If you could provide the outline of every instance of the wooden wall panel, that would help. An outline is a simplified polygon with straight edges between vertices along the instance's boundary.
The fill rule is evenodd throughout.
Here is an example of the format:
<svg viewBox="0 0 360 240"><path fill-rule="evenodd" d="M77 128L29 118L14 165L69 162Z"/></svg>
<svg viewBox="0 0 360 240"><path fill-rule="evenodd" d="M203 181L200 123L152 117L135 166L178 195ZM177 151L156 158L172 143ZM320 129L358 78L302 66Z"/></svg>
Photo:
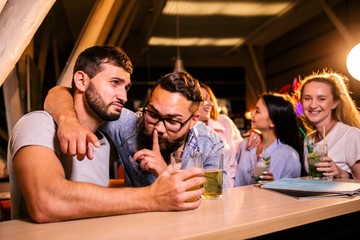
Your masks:
<svg viewBox="0 0 360 240"><path fill-rule="evenodd" d="M354 98L360 95L360 83L349 76L346 67L346 57L351 48L337 30L325 13L310 20L293 31L274 41L265 48L265 64L267 85L269 90L276 90L287 84L292 82L295 77L307 75L324 68L332 69L348 76L350 80L350 89L353 93ZM352 0L347 0L334 7L333 10L338 18L349 30L352 35L360 42L360 18L358 13L360 12L360 1Z"/></svg>
<svg viewBox="0 0 360 240"><path fill-rule="evenodd" d="M337 31L333 31L321 35L311 41L306 42L293 48L268 62L267 67L267 74L268 80L275 76L283 72L290 71L293 69L303 65L306 65L319 59L327 58L327 57L339 52L349 52L350 49L347 44Z"/></svg>
<svg viewBox="0 0 360 240"><path fill-rule="evenodd" d="M266 46L265 51L265 57L267 60L271 60L280 56L286 52L299 45L301 45L313 39L318 37L318 36L334 29L334 27L330 21L325 14L321 14L321 15L312 19L306 23L296 28L296 29L285 34L281 37Z"/></svg>

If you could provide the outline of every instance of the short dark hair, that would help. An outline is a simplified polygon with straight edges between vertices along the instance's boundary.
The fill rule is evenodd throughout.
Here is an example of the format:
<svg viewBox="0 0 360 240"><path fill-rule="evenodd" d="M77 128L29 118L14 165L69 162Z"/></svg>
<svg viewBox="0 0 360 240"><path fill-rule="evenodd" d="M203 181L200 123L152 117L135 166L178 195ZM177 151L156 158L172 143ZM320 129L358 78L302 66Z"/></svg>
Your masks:
<svg viewBox="0 0 360 240"><path fill-rule="evenodd" d="M82 71L88 75L90 79L94 77L103 70L101 65L107 63L123 68L128 73L132 74L133 68L131 61L127 55L123 50L118 47L110 46L94 46L88 48L82 52L81 52L76 61L73 70L73 74L78 71ZM74 81L72 81L72 86L74 90Z"/></svg>
<svg viewBox="0 0 360 240"><path fill-rule="evenodd" d="M179 93L192 103L190 107L190 112L195 113L197 112L200 104L203 100L201 92L201 88L199 82L189 74L185 72L172 72L161 77L155 85L154 90L158 86L167 91L174 93Z"/></svg>

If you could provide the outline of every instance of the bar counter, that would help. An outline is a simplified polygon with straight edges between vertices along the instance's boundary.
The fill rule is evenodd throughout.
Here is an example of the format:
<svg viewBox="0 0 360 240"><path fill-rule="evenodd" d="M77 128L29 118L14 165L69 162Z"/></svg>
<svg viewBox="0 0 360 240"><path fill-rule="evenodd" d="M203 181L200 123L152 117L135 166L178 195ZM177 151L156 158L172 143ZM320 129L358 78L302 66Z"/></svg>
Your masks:
<svg viewBox="0 0 360 240"><path fill-rule="evenodd" d="M169 212L154 212L85 219L54 223L38 224L25 220L4 221L0 223L0 240L34 239L38 240L47 239L168 239L247 239L324 220L360 211L360 197L344 197L305 199L300 200L283 194L263 189L251 185L230 189L225 189L223 198L218 200L202 200L201 206L197 209L189 211Z"/></svg>

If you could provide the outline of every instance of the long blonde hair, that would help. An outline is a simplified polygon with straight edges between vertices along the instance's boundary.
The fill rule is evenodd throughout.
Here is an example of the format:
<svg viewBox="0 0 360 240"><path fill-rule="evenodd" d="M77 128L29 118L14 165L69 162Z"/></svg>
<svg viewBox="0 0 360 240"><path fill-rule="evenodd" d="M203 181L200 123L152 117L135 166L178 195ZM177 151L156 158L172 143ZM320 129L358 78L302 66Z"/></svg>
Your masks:
<svg viewBox="0 0 360 240"><path fill-rule="evenodd" d="M301 85L300 88L300 95L299 93L300 101L303 91L304 87L311 82L319 82L327 84L331 87L331 90L334 100L339 102L336 108L332 110L332 118L337 121L343 122L343 123L351 126L360 128L360 116L359 111L354 101L351 97L348 87L348 78L342 74L333 72L334 71L324 69L321 73L314 73L306 77L302 80L300 80ZM314 126L304 117L304 125L307 129L311 131L315 130Z"/></svg>
<svg viewBox="0 0 360 240"><path fill-rule="evenodd" d="M217 121L219 116L217 100L213 92L209 86L203 83L200 83L200 87L205 89L209 95L211 100L213 104L210 114L210 117L215 120Z"/></svg>

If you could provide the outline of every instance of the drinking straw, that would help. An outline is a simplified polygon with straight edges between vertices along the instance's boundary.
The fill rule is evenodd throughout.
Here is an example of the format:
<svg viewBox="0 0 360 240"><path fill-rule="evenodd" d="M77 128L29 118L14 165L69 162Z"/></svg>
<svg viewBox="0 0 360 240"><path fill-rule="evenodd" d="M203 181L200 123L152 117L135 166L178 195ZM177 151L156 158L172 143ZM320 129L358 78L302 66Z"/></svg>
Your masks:
<svg viewBox="0 0 360 240"><path fill-rule="evenodd" d="M269 138L269 134L265 139L263 152L263 156L262 158L266 165L269 166L270 162L270 156L265 156L266 147L266 143L267 145Z"/></svg>
<svg viewBox="0 0 360 240"><path fill-rule="evenodd" d="M266 145L268 142L268 135L265 139L264 143L264 147L263 151L265 154L266 149Z"/></svg>
<svg viewBox="0 0 360 240"><path fill-rule="evenodd" d="M310 153L313 152L313 149L307 136L303 129L300 127L299 128L299 129L304 136L306 141L307 145L308 148Z"/></svg>
<svg viewBox="0 0 360 240"><path fill-rule="evenodd" d="M323 148L323 153L326 153L327 155L326 150L326 137L325 124L323 127L323 146L322 144Z"/></svg>

